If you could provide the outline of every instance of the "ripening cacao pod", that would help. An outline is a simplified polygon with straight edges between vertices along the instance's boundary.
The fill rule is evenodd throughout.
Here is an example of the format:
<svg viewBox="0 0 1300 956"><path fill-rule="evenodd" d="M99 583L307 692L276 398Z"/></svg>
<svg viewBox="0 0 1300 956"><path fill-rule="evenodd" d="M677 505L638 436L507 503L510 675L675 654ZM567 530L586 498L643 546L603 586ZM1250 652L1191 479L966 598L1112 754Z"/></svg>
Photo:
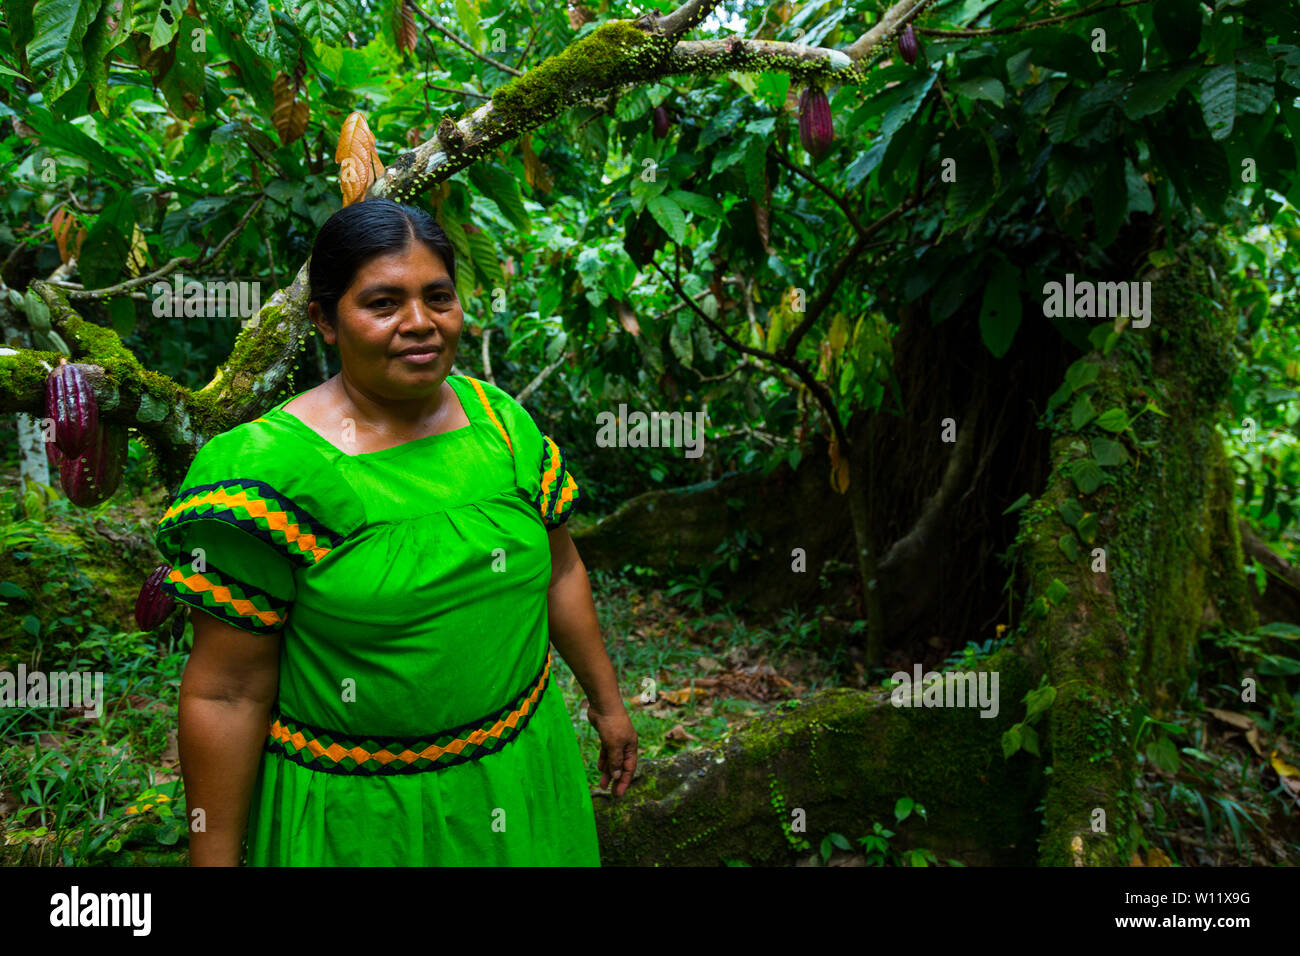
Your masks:
<svg viewBox="0 0 1300 956"><path fill-rule="evenodd" d="M661 105L654 108L653 115L653 128L654 136L660 139L665 138L668 134L670 122L668 111L664 106Z"/></svg>
<svg viewBox="0 0 1300 956"><path fill-rule="evenodd" d="M916 61L918 53L918 42L912 24L908 23L897 40L902 58L906 64L911 65Z"/></svg>
<svg viewBox="0 0 1300 956"><path fill-rule="evenodd" d="M81 507L89 507L100 503L110 497L118 487L124 471L128 451L127 430L123 425L111 423L100 423L97 437L78 455L64 458L59 467L61 485L69 500Z"/></svg>
<svg viewBox="0 0 1300 956"><path fill-rule="evenodd" d="M138 595L135 607L135 618L140 631L150 631L162 624L175 608L175 599L161 587L171 570L170 564L157 567L142 586Z"/></svg>
<svg viewBox="0 0 1300 956"><path fill-rule="evenodd" d="M76 456L96 438L98 431L98 417L97 398L80 365L64 362L53 370L46 380L46 415L54 421L55 443L64 456Z"/></svg>
<svg viewBox="0 0 1300 956"><path fill-rule="evenodd" d="M814 157L820 159L829 149L833 140L833 127L829 103L825 93L819 86L812 85L805 88L801 94L799 108L799 122L801 142L804 148Z"/></svg>

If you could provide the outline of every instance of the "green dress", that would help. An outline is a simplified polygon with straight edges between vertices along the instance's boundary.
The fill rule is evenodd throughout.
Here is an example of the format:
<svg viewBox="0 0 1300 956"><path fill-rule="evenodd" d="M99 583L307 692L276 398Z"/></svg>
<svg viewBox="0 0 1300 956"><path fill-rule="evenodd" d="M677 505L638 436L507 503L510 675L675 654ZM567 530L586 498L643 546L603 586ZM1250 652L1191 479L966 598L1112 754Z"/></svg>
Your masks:
<svg viewBox="0 0 1300 956"><path fill-rule="evenodd" d="M279 689L249 809L247 865L367 866L424 865L599 866L592 802L572 723L554 679L548 634L549 530L564 523L577 503L579 491L559 449L507 393L488 383L454 375L449 377L470 425L367 454L347 455L279 404L259 418L216 436L201 448L157 532L157 544L173 568L164 586L174 597L253 634L281 633Z"/></svg>

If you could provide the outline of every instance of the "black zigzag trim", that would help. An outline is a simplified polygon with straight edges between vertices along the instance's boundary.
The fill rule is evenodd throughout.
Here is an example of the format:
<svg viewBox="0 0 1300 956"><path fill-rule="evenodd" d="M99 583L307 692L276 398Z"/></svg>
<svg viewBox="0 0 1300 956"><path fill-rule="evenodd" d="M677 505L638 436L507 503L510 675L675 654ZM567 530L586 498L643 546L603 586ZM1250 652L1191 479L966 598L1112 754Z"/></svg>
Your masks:
<svg viewBox="0 0 1300 956"><path fill-rule="evenodd" d="M488 742L477 746L472 755L459 754L449 759L440 758L425 767L417 768L410 766L396 767L391 764L377 769L359 767L348 769L337 765L327 766L303 758L302 751L287 753L282 743L268 736L263 749L279 757L318 772L353 775L393 775L432 772L480 759L484 756L499 752L519 737L540 707L552 680L548 677L537 697L536 703L516 724L514 734L508 739L492 738L496 743L489 748ZM394 746L407 749L445 737L457 738L480 727L490 719L495 721L508 715L519 707L540 679L547 666L545 658L540 668L525 690L515 696L512 701L480 718L434 734L416 737L369 736L331 731L317 726L297 721L282 712L272 717L272 721L279 718L288 719L301 732L318 738L323 734L333 740L371 740L392 751Z"/></svg>

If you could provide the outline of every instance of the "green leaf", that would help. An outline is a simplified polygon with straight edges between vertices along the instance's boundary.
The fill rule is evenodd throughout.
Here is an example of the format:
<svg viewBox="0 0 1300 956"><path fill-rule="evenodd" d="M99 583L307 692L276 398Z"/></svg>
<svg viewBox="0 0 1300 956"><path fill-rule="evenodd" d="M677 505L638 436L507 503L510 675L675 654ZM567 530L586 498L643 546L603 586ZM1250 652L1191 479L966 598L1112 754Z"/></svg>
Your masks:
<svg viewBox="0 0 1300 956"><path fill-rule="evenodd" d="M1006 509L1001 514L1006 515L1021 509L1031 500L1031 496L1027 492L1018 498Z"/></svg>
<svg viewBox="0 0 1300 956"><path fill-rule="evenodd" d="M1096 361L1091 361L1086 358L1081 358L1073 363L1066 371L1065 380L1072 390L1077 390L1095 381L1100 373L1100 366Z"/></svg>
<svg viewBox="0 0 1300 956"><path fill-rule="evenodd" d="M1099 465L1108 467L1124 464L1128 457L1127 452L1122 443L1116 440L1098 436L1091 440L1091 450Z"/></svg>
<svg viewBox="0 0 1300 956"><path fill-rule="evenodd" d="M27 48L27 55L33 77L37 81L46 103L54 102L75 85L85 70L83 41L100 8L102 0L37 0L32 10L35 33Z"/></svg>
<svg viewBox="0 0 1300 956"><path fill-rule="evenodd" d="M39 636L41 625L39 619L31 614L23 617L21 624L24 631L33 636Z"/></svg>
<svg viewBox="0 0 1300 956"><path fill-rule="evenodd" d="M1032 689L1025 695L1025 701L1027 706L1026 721L1032 721L1051 706L1056 699L1057 691L1053 685L1043 684L1042 686Z"/></svg>
<svg viewBox="0 0 1300 956"><path fill-rule="evenodd" d="M498 166L476 163L469 168L471 182L486 196L494 202L511 224L522 231L527 232L531 230L531 222L522 197L517 179L508 171Z"/></svg>
<svg viewBox="0 0 1300 956"><path fill-rule="evenodd" d="M985 289L979 319L981 336L985 345L996 358L1001 358L1009 350L1021 320L1020 271L1015 265L1001 258L994 268Z"/></svg>
<svg viewBox="0 0 1300 956"><path fill-rule="evenodd" d="M1122 432L1129 426L1130 421L1126 412L1120 408L1111 408L1102 413L1097 419L1096 424L1100 427L1114 433Z"/></svg>
<svg viewBox="0 0 1300 956"><path fill-rule="evenodd" d="M1082 458L1071 461L1068 466L1072 478L1082 494L1088 495L1096 491L1106 480L1105 474L1094 459L1088 458Z"/></svg>
<svg viewBox="0 0 1300 956"><path fill-rule="evenodd" d="M1148 742L1145 751L1148 760L1157 767L1171 773L1177 773L1180 767L1181 759L1175 744L1167 736L1161 736Z"/></svg>
<svg viewBox="0 0 1300 956"><path fill-rule="evenodd" d="M1197 71L1197 67L1184 67L1178 69L1141 74L1135 78L1124 100L1124 112L1132 121L1159 111L1184 87L1187 82Z"/></svg>
<svg viewBox="0 0 1300 956"><path fill-rule="evenodd" d="M1098 517L1096 513L1090 512L1081 517L1079 521L1076 529L1080 537L1085 543L1090 544L1094 541L1098 528Z"/></svg>
<svg viewBox="0 0 1300 956"><path fill-rule="evenodd" d="M848 840L842 835L838 833L830 833L830 838L834 845L839 848L845 850L851 850L852 847Z"/></svg>
<svg viewBox="0 0 1300 956"><path fill-rule="evenodd" d="M1068 587L1058 578L1054 578L1046 590L1045 597L1051 604L1056 605L1061 603L1070 593Z"/></svg>
<svg viewBox="0 0 1300 956"><path fill-rule="evenodd" d="M28 594L22 587L11 581L4 581L0 583L0 598L13 599L30 600Z"/></svg>
<svg viewBox="0 0 1300 956"><path fill-rule="evenodd" d="M470 249L475 269L477 273L488 287L489 296L492 287L503 288L506 283L503 269L495 242L488 231L482 230L475 232L467 232L466 236Z"/></svg>
<svg viewBox="0 0 1300 956"><path fill-rule="evenodd" d="M1213 139L1220 140L1227 138L1232 133L1236 112L1237 76L1235 66L1230 63L1213 67L1203 77L1201 85L1201 106L1204 119Z"/></svg>
<svg viewBox="0 0 1300 956"><path fill-rule="evenodd" d="M1026 723L1022 726L1021 735L1021 746L1028 752L1036 756L1040 756L1039 749L1039 741L1037 732L1035 728Z"/></svg>
<svg viewBox="0 0 1300 956"><path fill-rule="evenodd" d="M895 816L898 822L901 822L911 815L915 802L911 797L902 797L896 803L894 810Z"/></svg>
<svg viewBox="0 0 1300 956"><path fill-rule="evenodd" d="M354 0L305 0L298 8L298 22L306 37L317 39L327 47L338 47L343 45L349 23L357 16L353 6Z"/></svg>
<svg viewBox="0 0 1300 956"><path fill-rule="evenodd" d="M1058 547L1072 563L1078 560L1080 552L1079 544L1078 540L1073 533L1068 533L1058 538Z"/></svg>
<svg viewBox="0 0 1300 956"><path fill-rule="evenodd" d="M683 209L704 217L721 220L724 216L721 207L714 199L700 194L677 189L673 189L665 193L666 197L671 200Z"/></svg>
<svg viewBox="0 0 1300 956"><path fill-rule="evenodd" d="M685 216L680 206L665 196L657 196L649 201L646 208L654 219L668 234L676 244L681 245L685 238Z"/></svg>
<svg viewBox="0 0 1300 956"><path fill-rule="evenodd" d="M1096 416L1096 412L1093 406L1089 395L1083 394L1077 398L1071 410L1071 427L1076 431L1082 428Z"/></svg>
<svg viewBox="0 0 1300 956"><path fill-rule="evenodd" d="M953 82L949 88L954 92L974 100L985 100L995 103L998 107L1002 107L1004 102L1005 90L1001 82L996 77L984 76L968 80Z"/></svg>
<svg viewBox="0 0 1300 956"><path fill-rule="evenodd" d="M88 232L78 264L87 288L95 289L112 285L122 272L130 249L130 239L134 232L135 219L135 206L130 192L119 192L105 206Z"/></svg>
<svg viewBox="0 0 1300 956"><path fill-rule="evenodd" d="M1062 383L1054 393L1049 398L1046 411L1051 412L1068 400L1073 391L1068 381Z"/></svg>
<svg viewBox="0 0 1300 956"><path fill-rule="evenodd" d="M38 133L44 146L65 151L86 159L94 172L116 179L121 183L132 183L136 178L118 157L77 127L53 116L50 112L34 105L27 117L27 121Z"/></svg>
<svg viewBox="0 0 1300 956"><path fill-rule="evenodd" d="M748 141L744 156L744 165L745 175L750 197L763 203L766 197L765 180L766 150L767 141L763 138L755 136Z"/></svg>
<svg viewBox="0 0 1300 956"><path fill-rule="evenodd" d="M1076 526L1078 522L1085 512L1082 506L1077 499L1071 498L1066 498L1057 509L1059 513L1066 524L1072 527Z"/></svg>
<svg viewBox="0 0 1300 956"><path fill-rule="evenodd" d="M1023 724L1017 723L1002 734L1001 742L1004 758L1008 758L1021 748Z"/></svg>
<svg viewBox="0 0 1300 956"><path fill-rule="evenodd" d="M479 18L465 0L455 0L455 6L458 22L462 29L468 36L472 46L483 51L487 46L483 32L479 25Z"/></svg>

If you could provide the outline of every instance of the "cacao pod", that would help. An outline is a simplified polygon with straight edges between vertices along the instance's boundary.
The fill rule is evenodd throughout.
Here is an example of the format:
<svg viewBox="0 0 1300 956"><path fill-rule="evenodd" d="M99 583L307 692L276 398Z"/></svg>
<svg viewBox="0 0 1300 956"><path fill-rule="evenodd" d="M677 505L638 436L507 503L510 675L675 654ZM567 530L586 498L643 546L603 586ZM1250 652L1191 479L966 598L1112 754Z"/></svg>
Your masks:
<svg viewBox="0 0 1300 956"><path fill-rule="evenodd" d="M87 380L82 367L74 363L62 363L47 376L46 389L46 416L53 419L55 434L54 443L65 456L76 456L96 438L98 430L98 412L96 395Z"/></svg>
<svg viewBox="0 0 1300 956"><path fill-rule="evenodd" d="M97 436L78 456L65 457L59 467L61 485L69 500L81 507L90 507L108 499L116 490L122 478L128 451L127 430L123 425L109 422L100 424Z"/></svg>
<svg viewBox="0 0 1300 956"><path fill-rule="evenodd" d="M911 65L916 61L919 49L917 39L912 24L908 23L897 40L902 58L906 64Z"/></svg>
<svg viewBox="0 0 1300 956"><path fill-rule="evenodd" d="M668 134L670 124L670 120L667 109L661 105L654 108L653 115L653 128L654 136L660 139L665 138Z"/></svg>
<svg viewBox="0 0 1300 956"><path fill-rule="evenodd" d="M161 588L171 570L171 565L161 565L154 570L140 589L135 606L135 618L140 631L150 631L162 624L175 608L175 599Z"/></svg>
<svg viewBox="0 0 1300 956"><path fill-rule="evenodd" d="M804 149L815 158L820 159L829 149L833 140L833 127L829 103L825 93L818 85L805 87L800 97L799 116L800 138Z"/></svg>

